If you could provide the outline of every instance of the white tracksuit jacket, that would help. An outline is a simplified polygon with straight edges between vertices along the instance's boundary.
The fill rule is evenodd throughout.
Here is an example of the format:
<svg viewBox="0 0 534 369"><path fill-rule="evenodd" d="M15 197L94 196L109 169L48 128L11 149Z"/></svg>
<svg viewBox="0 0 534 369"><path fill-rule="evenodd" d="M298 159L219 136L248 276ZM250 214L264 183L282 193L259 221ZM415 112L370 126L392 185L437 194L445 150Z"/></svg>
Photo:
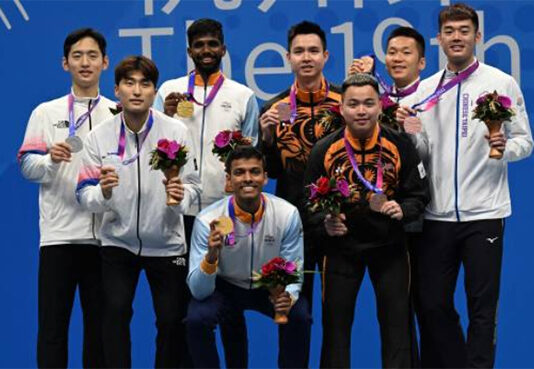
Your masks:
<svg viewBox="0 0 534 369"><path fill-rule="evenodd" d="M120 114L104 122L87 136L85 143L86 150L78 178L77 195L82 206L90 211L103 213L101 232L102 247L111 246L122 247L140 256L176 256L185 254L187 250L183 221L183 213L198 197L201 190L194 150L191 145L188 130L181 122L168 117L157 111L153 111L154 120L153 125L140 150L140 158L128 165L117 164L119 185L112 190L112 198L104 199L99 182L100 169L110 155L115 156L118 149L121 121ZM161 170L152 170L149 164L151 153L157 146L157 141L163 138L176 141L189 147L187 164L180 170L180 177L185 186L185 197L179 206L167 206L165 187L162 182L164 175ZM147 123L137 134L126 128L126 141L124 159L132 158L137 152L138 143L146 133Z"/></svg>
<svg viewBox="0 0 534 369"><path fill-rule="evenodd" d="M83 155L83 151L73 154L70 163L63 162L57 163L52 162L49 151L53 144L64 141L69 135L68 94L57 99L40 104L32 113L27 126L23 143L18 153L19 164L24 177L29 180L40 183L39 194L39 206L40 246L77 243L98 244L98 238L99 216L82 209L76 200L75 193L77 178ZM91 113L90 117L77 130L75 134L83 138L99 123L113 116L109 109L116 104L102 96L98 104ZM96 99L75 97L74 108L74 117L75 121L93 105Z"/></svg>
<svg viewBox="0 0 534 369"><path fill-rule="evenodd" d="M242 130L243 135L251 137L257 142L259 125L258 120L259 110L255 95L251 89L226 77L216 97L207 108L194 104L194 112L192 118L179 118L187 126L191 133L193 146L197 155L199 167L199 173L202 183L207 185L203 187L203 191L197 202L196 201L186 214L195 215L202 209L225 196L224 188L225 180L224 164L212 152L214 138L221 130ZM164 82L159 89L154 105L155 109L163 112L163 104L166 96L172 92L183 93L187 92L189 76L186 76ZM194 96L198 102L204 102L213 87L213 82L219 74L215 73L209 78L208 85L204 86L201 78L197 74L194 90Z"/></svg>
<svg viewBox="0 0 534 369"><path fill-rule="evenodd" d="M429 158L428 165L431 199L426 209L425 219L443 221L460 222L503 218L511 215L511 206L507 170L508 163L528 157L532 153L533 142L523 96L519 87L512 77L493 67L480 63L479 68L465 80L444 94L436 106L420 115L427 138L427 144ZM516 115L510 121L504 122L503 129L507 138L506 148L502 160L489 159L490 146L485 136L488 132L485 123L472 118L477 98L484 94L495 91L511 98ZM437 73L422 82L416 93L416 100L421 101L435 91L443 76L445 84L456 75L446 70ZM417 135L421 140L425 135Z"/></svg>

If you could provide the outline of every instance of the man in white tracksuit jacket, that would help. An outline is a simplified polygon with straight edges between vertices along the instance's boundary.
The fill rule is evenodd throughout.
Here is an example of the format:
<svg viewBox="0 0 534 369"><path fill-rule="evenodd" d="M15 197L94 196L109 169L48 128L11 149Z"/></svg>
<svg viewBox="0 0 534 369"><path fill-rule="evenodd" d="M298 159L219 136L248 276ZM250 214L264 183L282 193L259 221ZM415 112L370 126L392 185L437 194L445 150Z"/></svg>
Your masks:
<svg viewBox="0 0 534 369"><path fill-rule="evenodd" d="M144 269L151 288L156 318L157 334L155 367L187 367L187 351L183 322L188 296L186 281L186 261L184 256L187 251L182 214L198 197L201 191L194 150L192 146L187 128L180 122L150 108L155 97L158 71L154 63L147 58L139 56L124 59L115 70L115 92L123 107L123 112L104 123L87 137L84 161L79 175L77 194L82 206L92 211L104 213L101 230L103 268L104 314L104 338L106 366L115 367L131 367L129 325L132 315L132 304L140 272ZM162 171L150 169L151 151L155 149L160 139L175 140L189 149L187 163L181 170L179 176L166 180ZM180 203L177 207L166 206L167 193Z"/></svg>
<svg viewBox="0 0 534 369"><path fill-rule="evenodd" d="M37 367L66 368L68 363L68 334L70 317L76 290L78 286L84 322L83 367L103 367L103 350L101 336L101 267L98 232L99 216L80 207L74 195L78 171L82 161L83 151L79 152L68 143L69 137L83 138L102 121L112 116L109 108L115 106L112 102L99 94L99 78L102 71L107 69L106 40L100 33L86 27L71 33L65 38L63 68L71 74L72 88L69 94L41 104L32 112L18 157L22 174L28 180L39 183L39 220L40 237L38 291L38 322Z"/></svg>
<svg viewBox="0 0 534 369"><path fill-rule="evenodd" d="M241 130L244 136L252 137L255 145L258 135L258 106L255 94L250 88L226 77L221 70L221 62L226 52L222 24L215 20L206 18L196 20L187 29L188 47L187 51L196 68L187 75L166 81L160 87L153 107L172 117L177 113L177 107L186 97L193 111L190 116L179 116L191 133L193 145L198 158L199 173L202 183L210 185L204 187L201 195L184 216L186 238L190 239L195 217L198 212L225 196L224 186L225 180L224 165L212 151L215 136L222 130ZM242 367L247 364L236 355L232 355L233 351L242 352L244 343L238 339L245 335L244 317L237 317L233 324L232 331L228 331L223 323L220 329L229 367ZM242 333L234 334L239 329ZM178 116L182 113L178 108Z"/></svg>
<svg viewBox="0 0 534 369"><path fill-rule="evenodd" d="M417 101L421 101L455 78L460 82L443 94L435 107L420 115L427 138L431 200L426 210L422 241L418 251L418 290L422 367L480 367L489 368L494 366L496 335L496 320L503 246L504 219L512 214L507 174L507 163L526 158L531 154L533 143L523 96L515 80L510 76L497 69L479 62L474 57L475 44L480 40L477 13L465 4L455 4L440 11L438 40L448 59L447 67L421 83L417 92ZM494 90L511 98L516 115L504 123L502 132L489 136L485 123L472 118L477 98ZM464 266L469 319L466 341L454 305L454 294L460 263ZM490 146L504 152L501 160L489 158ZM421 140L425 135L417 135Z"/></svg>

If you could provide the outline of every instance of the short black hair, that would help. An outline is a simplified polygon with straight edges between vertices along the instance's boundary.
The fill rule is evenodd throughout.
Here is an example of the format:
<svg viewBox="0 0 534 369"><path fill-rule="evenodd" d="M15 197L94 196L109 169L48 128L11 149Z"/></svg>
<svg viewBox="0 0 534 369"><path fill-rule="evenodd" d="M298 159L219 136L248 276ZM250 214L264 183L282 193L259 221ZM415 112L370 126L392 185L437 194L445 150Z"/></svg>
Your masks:
<svg viewBox="0 0 534 369"><path fill-rule="evenodd" d="M439 32L441 32L441 28L445 22L452 21L471 20L475 28L475 32L478 32L479 28L479 20L478 15L474 9L468 5L463 3L457 3L446 7L441 10L438 17Z"/></svg>
<svg viewBox="0 0 534 369"><path fill-rule="evenodd" d="M216 38L224 45L224 36L222 27L221 23L213 19L205 18L194 21L187 29L188 44L190 48L195 39L199 37L208 35L212 36Z"/></svg>
<svg viewBox="0 0 534 369"><path fill-rule="evenodd" d="M294 25L289 29L288 34L288 51L292 50L291 49L291 44L293 40L297 35L308 34L316 34L320 38L323 47L323 51L326 51L327 47L326 36L323 30L318 24L307 21L303 21Z"/></svg>
<svg viewBox="0 0 534 369"><path fill-rule="evenodd" d="M376 91L378 95L380 95L379 90L378 82L375 77L367 73L356 73L347 77L344 81L342 85L342 97L348 88L354 86L360 87L367 86L371 86Z"/></svg>
<svg viewBox="0 0 534 369"><path fill-rule="evenodd" d="M148 58L144 56L129 56L124 59L116 66L115 71L115 85L119 85L121 80L129 77L131 73L136 71L140 71L146 79L150 80L156 88L159 76L159 72L157 67L153 61Z"/></svg>
<svg viewBox="0 0 534 369"><path fill-rule="evenodd" d="M425 55L425 42L424 38L418 31L413 28L409 27L402 27L402 26L394 29L389 35L387 41L387 46L393 38L400 37L405 37L414 39L416 43L420 58L423 58Z"/></svg>
<svg viewBox="0 0 534 369"><path fill-rule="evenodd" d="M82 28L72 32L68 34L64 41L63 52L65 58L67 58L73 45L82 39L88 37L92 38L97 43L102 54L102 56L106 56L106 49L107 43L103 35L91 28Z"/></svg>
<svg viewBox="0 0 534 369"><path fill-rule="evenodd" d="M253 146L249 145L242 145L237 147L229 153L225 162L225 170L227 174L231 174L231 166L233 161L241 159L256 159L262 162L263 168L265 172L266 166L266 162L265 158L263 154L260 150Z"/></svg>

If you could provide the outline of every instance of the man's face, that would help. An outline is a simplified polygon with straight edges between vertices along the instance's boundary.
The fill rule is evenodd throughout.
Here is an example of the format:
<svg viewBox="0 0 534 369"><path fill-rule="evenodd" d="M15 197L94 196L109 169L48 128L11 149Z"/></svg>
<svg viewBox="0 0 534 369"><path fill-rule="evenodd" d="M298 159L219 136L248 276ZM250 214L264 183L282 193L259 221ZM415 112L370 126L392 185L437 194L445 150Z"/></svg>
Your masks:
<svg viewBox="0 0 534 369"><path fill-rule="evenodd" d="M139 71L134 71L126 78L121 79L118 86L115 86L115 96L119 99L124 111L127 113L136 114L140 114L148 112L154 101L156 94L156 90L153 82L149 80Z"/></svg>
<svg viewBox="0 0 534 369"><path fill-rule="evenodd" d="M74 85L86 89L91 87L98 86L101 72L107 68L109 63L107 56L103 56L97 42L92 37L85 37L72 45L67 58L63 57L62 63L64 70L70 73Z"/></svg>
<svg viewBox="0 0 534 369"><path fill-rule="evenodd" d="M354 137L361 138L366 138L370 137L377 123L378 117L381 111L381 105L379 100L379 96L375 89L369 85L364 86L350 86L345 92L342 99L341 113L349 130Z"/></svg>
<svg viewBox="0 0 534 369"><path fill-rule="evenodd" d="M449 62L455 65L460 65L470 61L474 55L475 45L480 40L481 36L480 32L475 32L475 26L471 20L460 20L456 21L448 21L443 24L437 38L441 47L446 55Z"/></svg>
<svg viewBox="0 0 534 369"><path fill-rule="evenodd" d="M223 56L226 54L226 46L221 43L219 39L211 35L204 35L195 38L192 42L190 47L187 50L195 65L197 70L210 74L218 70Z"/></svg>
<svg viewBox="0 0 534 369"><path fill-rule="evenodd" d="M287 57L293 71L298 78L303 78L308 79L320 76L325 64L328 59L328 51L324 50L320 37L315 34L300 34L293 39Z"/></svg>
<svg viewBox="0 0 534 369"><path fill-rule="evenodd" d="M237 200L250 201L259 198L263 188L266 184L268 179L261 160L254 158L247 159L239 159L232 161L230 174L226 174L227 187L233 188L234 195Z"/></svg>
<svg viewBox="0 0 534 369"><path fill-rule="evenodd" d="M413 82L419 77L420 71L424 69L425 65L425 57L420 57L417 45L416 40L410 37L402 36L398 36L390 40L387 47L385 62L388 73L392 78L398 87L403 87L408 85Z"/></svg>

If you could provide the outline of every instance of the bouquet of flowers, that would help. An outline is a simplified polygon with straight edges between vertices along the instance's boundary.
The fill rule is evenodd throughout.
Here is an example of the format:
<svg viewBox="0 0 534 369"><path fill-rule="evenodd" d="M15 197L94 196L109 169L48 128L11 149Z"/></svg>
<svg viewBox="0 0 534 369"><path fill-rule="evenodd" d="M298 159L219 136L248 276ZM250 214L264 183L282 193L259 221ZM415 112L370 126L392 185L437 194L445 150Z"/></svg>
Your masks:
<svg viewBox="0 0 534 369"><path fill-rule="evenodd" d="M307 207L312 213L319 212L323 212L334 215L339 215L343 203L348 202L353 193L353 189L345 179L328 178L321 176L316 182L309 185L307 187L309 193Z"/></svg>
<svg viewBox="0 0 534 369"><path fill-rule="evenodd" d="M329 109L324 111L318 120L319 125L323 127L324 131L323 136L325 136L333 132L344 125L344 120L340 112L340 105L334 105Z"/></svg>
<svg viewBox="0 0 534 369"><path fill-rule="evenodd" d="M383 94L380 99L382 104L382 112L379 118L380 123L385 126L392 128L397 131L401 131L402 129L400 125L396 119L396 110L398 109L399 105L391 100L387 94Z"/></svg>
<svg viewBox="0 0 534 369"><path fill-rule="evenodd" d="M478 119L484 122L488 128L490 135L494 134L500 131L503 122L509 119L516 114L511 107L512 101L509 96L499 95L496 90L492 93L488 93L481 96L477 99L475 108L473 111L472 119ZM503 153L495 148L491 148L489 158L499 159L503 157Z"/></svg>
<svg viewBox="0 0 534 369"><path fill-rule="evenodd" d="M156 149L151 152L150 165L152 170L162 170L167 180L172 178L178 176L179 171L187 162L187 154L188 150L186 146L182 145L174 140L171 141L167 139L159 139ZM180 203L168 195L167 196L167 205L172 206L177 205Z"/></svg>
<svg viewBox="0 0 534 369"><path fill-rule="evenodd" d="M288 261L281 257L275 257L261 267L260 273L253 271L253 287L256 288L263 287L269 290L272 298L274 299L285 290L286 285L300 282L301 274L298 262ZM275 313L274 321L278 324L286 324L288 321L287 316L279 313Z"/></svg>
<svg viewBox="0 0 534 369"><path fill-rule="evenodd" d="M232 131L230 130L223 130L218 133L215 137L214 141L214 145L212 151L218 157L221 162L225 163L226 159L232 150L233 151L237 146L248 145L252 145L252 138L243 136L241 130Z"/></svg>

